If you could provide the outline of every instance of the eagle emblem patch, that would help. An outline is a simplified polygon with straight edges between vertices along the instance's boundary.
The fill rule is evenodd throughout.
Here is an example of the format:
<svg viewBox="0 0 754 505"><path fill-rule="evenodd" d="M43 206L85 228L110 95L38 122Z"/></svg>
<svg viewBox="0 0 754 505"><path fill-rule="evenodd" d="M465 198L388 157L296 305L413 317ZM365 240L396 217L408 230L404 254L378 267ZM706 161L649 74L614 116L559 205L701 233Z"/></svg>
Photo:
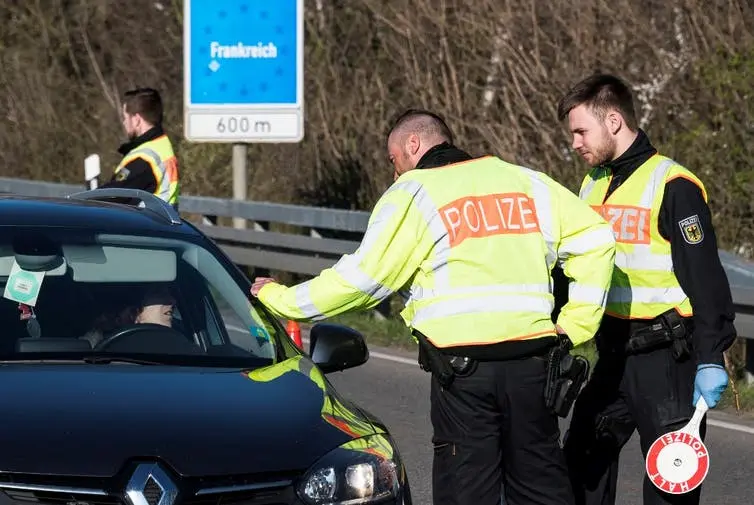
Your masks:
<svg viewBox="0 0 754 505"><path fill-rule="evenodd" d="M699 220L698 215L693 215L678 222L681 229L684 240L689 244L693 245L701 243L704 237L704 233Z"/></svg>
<svg viewBox="0 0 754 505"><path fill-rule="evenodd" d="M122 168L122 169L115 173L115 180L118 181L123 181L127 179L130 174L130 171L126 168Z"/></svg>

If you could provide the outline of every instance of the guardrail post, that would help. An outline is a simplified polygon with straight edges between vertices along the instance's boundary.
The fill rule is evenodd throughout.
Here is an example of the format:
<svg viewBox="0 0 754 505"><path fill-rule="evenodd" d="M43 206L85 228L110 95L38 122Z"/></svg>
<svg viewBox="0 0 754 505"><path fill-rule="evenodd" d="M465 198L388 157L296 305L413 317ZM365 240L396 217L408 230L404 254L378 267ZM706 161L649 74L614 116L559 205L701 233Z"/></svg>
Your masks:
<svg viewBox="0 0 754 505"><path fill-rule="evenodd" d="M89 155L85 158L84 163L85 181L88 185L88 189L96 189L99 185L99 177L101 173L100 157L97 153Z"/></svg>

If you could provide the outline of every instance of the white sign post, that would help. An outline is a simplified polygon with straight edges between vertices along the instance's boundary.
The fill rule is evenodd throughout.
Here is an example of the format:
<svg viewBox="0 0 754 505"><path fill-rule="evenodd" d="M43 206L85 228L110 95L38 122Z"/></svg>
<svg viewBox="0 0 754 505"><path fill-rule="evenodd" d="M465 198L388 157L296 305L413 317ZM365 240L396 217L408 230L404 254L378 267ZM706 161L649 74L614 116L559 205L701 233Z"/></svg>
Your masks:
<svg viewBox="0 0 754 505"><path fill-rule="evenodd" d="M247 194L247 144L260 142L273 143L295 143L304 139L303 97L304 73L304 0L245 1L241 0L184 0L184 127L186 139L192 142L233 143L233 198L245 201ZM244 226L242 220L236 220L236 227Z"/></svg>
<svg viewBox="0 0 754 505"><path fill-rule="evenodd" d="M96 189L98 186L98 178L101 173L100 158L99 154L93 154L84 159L84 163L85 181L88 185L89 189Z"/></svg>

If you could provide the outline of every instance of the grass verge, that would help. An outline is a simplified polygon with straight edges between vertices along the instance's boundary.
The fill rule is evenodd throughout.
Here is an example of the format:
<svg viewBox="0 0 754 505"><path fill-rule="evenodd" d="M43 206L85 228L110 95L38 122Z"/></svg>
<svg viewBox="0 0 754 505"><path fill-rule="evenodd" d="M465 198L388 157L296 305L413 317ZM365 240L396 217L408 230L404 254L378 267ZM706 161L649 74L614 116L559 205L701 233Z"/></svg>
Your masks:
<svg viewBox="0 0 754 505"><path fill-rule="evenodd" d="M417 350L417 345L413 338L408 327L398 318L392 318L380 319L370 313L364 312L359 312L337 316L328 320L329 322L346 325L360 332L364 337L369 346L388 347L395 349L406 350Z"/></svg>

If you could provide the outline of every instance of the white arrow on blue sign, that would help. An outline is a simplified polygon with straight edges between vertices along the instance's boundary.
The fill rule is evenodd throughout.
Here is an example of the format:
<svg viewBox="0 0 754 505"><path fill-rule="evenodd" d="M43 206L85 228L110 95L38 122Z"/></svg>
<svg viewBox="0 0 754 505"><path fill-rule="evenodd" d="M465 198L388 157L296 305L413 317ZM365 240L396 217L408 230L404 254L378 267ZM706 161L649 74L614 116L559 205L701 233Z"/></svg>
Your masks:
<svg viewBox="0 0 754 505"><path fill-rule="evenodd" d="M189 141L241 143L262 142L300 142L304 136L304 39L304 0L184 0L184 104L185 136Z"/></svg>

